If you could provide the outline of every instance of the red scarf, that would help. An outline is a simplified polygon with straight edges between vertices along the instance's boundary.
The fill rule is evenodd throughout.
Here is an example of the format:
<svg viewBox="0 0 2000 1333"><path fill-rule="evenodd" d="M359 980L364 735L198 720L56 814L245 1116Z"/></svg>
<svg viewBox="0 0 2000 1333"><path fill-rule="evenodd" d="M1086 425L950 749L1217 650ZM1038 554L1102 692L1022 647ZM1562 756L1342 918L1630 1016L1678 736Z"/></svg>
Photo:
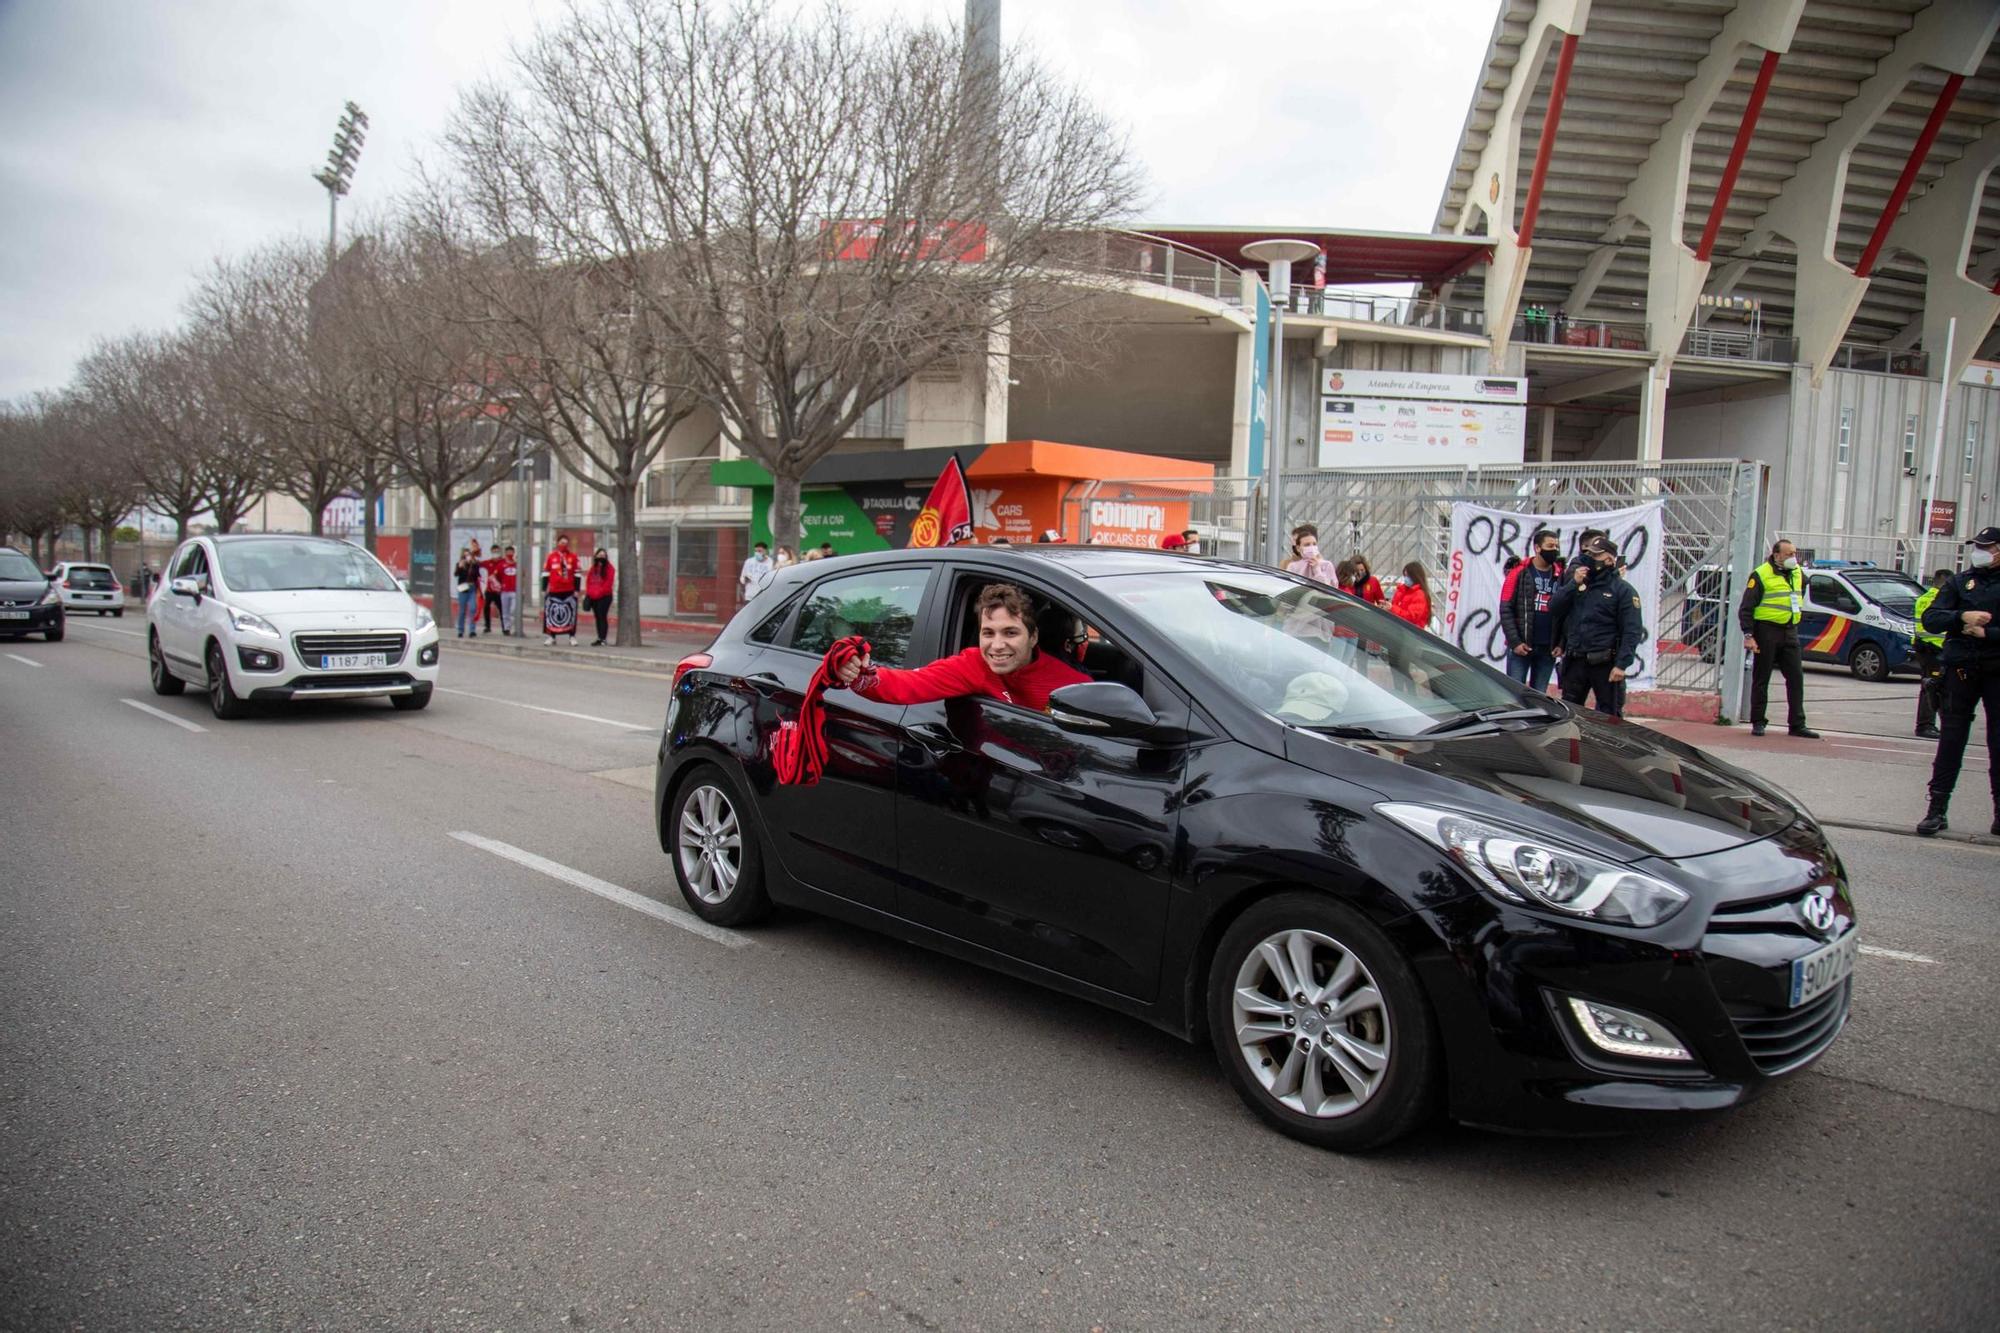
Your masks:
<svg viewBox="0 0 2000 1333"><path fill-rule="evenodd" d="M805 690L796 721L782 722L771 740L770 753L777 781L784 785L816 785L822 775L828 754L824 732L823 693L837 682L842 666L870 655L871 645L860 636L847 636L832 644Z"/></svg>

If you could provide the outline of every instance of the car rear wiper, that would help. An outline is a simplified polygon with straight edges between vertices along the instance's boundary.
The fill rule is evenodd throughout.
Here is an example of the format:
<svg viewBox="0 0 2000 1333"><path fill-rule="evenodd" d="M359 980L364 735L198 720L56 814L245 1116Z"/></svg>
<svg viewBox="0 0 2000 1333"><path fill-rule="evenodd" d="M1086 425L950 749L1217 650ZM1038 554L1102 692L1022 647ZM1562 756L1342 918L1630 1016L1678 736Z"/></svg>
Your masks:
<svg viewBox="0 0 2000 1333"><path fill-rule="evenodd" d="M1530 720L1557 721L1564 715L1542 707L1519 708L1498 706L1470 711L1458 717L1446 720L1417 733L1419 737L1432 736L1515 720Z"/></svg>

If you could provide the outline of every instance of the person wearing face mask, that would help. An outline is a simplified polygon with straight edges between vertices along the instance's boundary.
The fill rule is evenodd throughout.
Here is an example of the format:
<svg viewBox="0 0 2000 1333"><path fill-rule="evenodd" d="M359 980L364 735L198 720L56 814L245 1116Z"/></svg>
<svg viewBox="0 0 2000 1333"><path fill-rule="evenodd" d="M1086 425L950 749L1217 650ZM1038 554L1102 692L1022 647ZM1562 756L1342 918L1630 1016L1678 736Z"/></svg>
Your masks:
<svg viewBox="0 0 2000 1333"><path fill-rule="evenodd" d="M1752 736L1763 736L1767 729L1767 703L1772 671L1783 673L1787 694L1789 735L1800 738L1817 739L1819 734L1806 726L1802 660L1797 628L1802 617L1804 577L1793 542L1781 538L1774 542L1769 558L1753 572L1739 605L1739 624L1746 637L1746 647L1754 656L1751 697Z"/></svg>
<svg viewBox="0 0 2000 1333"><path fill-rule="evenodd" d="M1322 556L1316 528L1310 524L1302 524L1292 531L1292 558L1283 565L1284 570L1325 584L1336 585L1338 577L1334 563Z"/></svg>
<svg viewBox="0 0 2000 1333"><path fill-rule="evenodd" d="M1938 569L1933 573L1929 586L1916 598L1912 615L1917 624L1912 637L1912 653L1918 665L1920 680L1915 735L1920 738L1937 740L1941 734L1936 725L1942 690L1942 652L1945 634L1925 632L1921 623L1924 613L1942 590L1956 576L1950 569Z"/></svg>
<svg viewBox="0 0 2000 1333"><path fill-rule="evenodd" d="M2000 611L2000 526L1987 526L1972 536L1967 553L1967 567L1952 579L1922 613L1920 624L1924 632L1943 633L1941 733L1928 790L1928 810L1915 832L1929 837L1947 828L1946 810L1961 768L1976 708L1984 706L1989 763L1989 783L1994 805L1992 832L2000 837L2000 627L1993 622Z"/></svg>
<svg viewBox="0 0 2000 1333"><path fill-rule="evenodd" d="M1597 712L1622 718L1626 676L1636 664L1637 649L1646 637L1639 594L1618 572L1619 560L1617 549L1605 540L1584 553L1572 566L1572 575L1552 598L1553 630L1563 648L1562 698L1573 705L1581 705L1589 695Z"/></svg>
<svg viewBox="0 0 2000 1333"><path fill-rule="evenodd" d="M1345 591L1375 607L1382 607L1386 598L1379 580L1372 573L1366 557L1357 552L1351 559L1351 573L1348 581L1342 584Z"/></svg>
<svg viewBox="0 0 2000 1333"><path fill-rule="evenodd" d="M615 569L603 548L597 548L585 576L584 589L585 603L594 615L597 636L592 646L604 646L608 636L608 619L615 588Z"/></svg>
<svg viewBox="0 0 2000 1333"><path fill-rule="evenodd" d="M1553 630L1553 599L1564 582L1564 563L1560 556L1560 541L1554 530L1538 529L1530 543L1531 556L1504 582L1499 620L1508 649L1505 668L1510 677L1537 690L1545 690L1552 674L1559 644Z"/></svg>

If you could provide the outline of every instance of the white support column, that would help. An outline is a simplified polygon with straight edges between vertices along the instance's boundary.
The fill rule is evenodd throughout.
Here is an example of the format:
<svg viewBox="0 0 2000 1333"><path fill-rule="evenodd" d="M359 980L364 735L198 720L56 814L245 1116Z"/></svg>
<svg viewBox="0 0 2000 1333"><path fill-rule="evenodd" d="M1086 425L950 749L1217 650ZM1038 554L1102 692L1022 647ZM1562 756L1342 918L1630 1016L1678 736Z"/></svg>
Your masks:
<svg viewBox="0 0 2000 1333"><path fill-rule="evenodd" d="M1903 92L1918 69L1926 66L1966 76L1975 74L2000 22L2000 9L1989 0L1934 0L1877 66L1763 216L1756 235L1742 253L1754 258L1762 238L1774 232L1792 239L1798 250L1794 321L1801 361L1808 366L1816 388L1835 356L1869 283L1834 257L1850 157L1872 126Z"/></svg>
<svg viewBox="0 0 2000 1333"><path fill-rule="evenodd" d="M1619 211L1636 217L1648 227L1649 245L1647 312L1649 345L1664 376L1694 315L1709 268L1683 241L1688 175L1697 136L1717 98L1731 80L1745 48L1780 53L1788 51L1806 0L1747 0L1729 15L1626 193ZM1641 457L1653 456L1645 453L1646 434L1642 430Z"/></svg>
<svg viewBox="0 0 2000 1333"><path fill-rule="evenodd" d="M1539 462L1550 463L1554 461L1555 432L1557 417L1557 408L1551 404L1540 408L1539 431Z"/></svg>
<svg viewBox="0 0 2000 1333"><path fill-rule="evenodd" d="M1663 356L1653 363L1642 381L1636 457L1640 461L1658 461L1663 457L1665 420L1667 408L1667 392L1671 377L1672 358Z"/></svg>
<svg viewBox="0 0 2000 1333"><path fill-rule="evenodd" d="M1255 391L1251 383L1254 365L1255 330L1243 329L1236 333L1236 367L1232 413L1228 476L1243 477L1250 474L1249 444L1253 408L1252 397Z"/></svg>
<svg viewBox="0 0 2000 1333"><path fill-rule="evenodd" d="M1562 307L1572 319L1581 319L1600 284L1620 252L1623 228L1621 234L1595 249L1586 259L1577 279Z"/></svg>
<svg viewBox="0 0 2000 1333"><path fill-rule="evenodd" d="M1466 234L1476 211L1486 217L1486 238L1493 245L1493 257L1485 272L1484 307L1486 329L1491 341L1493 369L1501 368L1526 279L1530 251L1519 244L1515 213L1522 125L1543 68L1565 34L1582 35L1588 20L1591 0L1539 0L1526 35L1474 173L1455 231Z"/></svg>
<svg viewBox="0 0 2000 1333"><path fill-rule="evenodd" d="M1943 358L1948 324L1955 317L1957 327L1950 367L1933 360L1932 372L1943 371L1942 382L1954 386L2000 315L2000 296L1990 290L1992 279L1982 283L1964 274L1989 174L2000 164L2000 135L1987 134L1946 170L1942 177L1897 220L1887 239L1887 246L1918 256L1927 267L1924 310L1913 325L1920 326L1922 345L1933 358Z"/></svg>

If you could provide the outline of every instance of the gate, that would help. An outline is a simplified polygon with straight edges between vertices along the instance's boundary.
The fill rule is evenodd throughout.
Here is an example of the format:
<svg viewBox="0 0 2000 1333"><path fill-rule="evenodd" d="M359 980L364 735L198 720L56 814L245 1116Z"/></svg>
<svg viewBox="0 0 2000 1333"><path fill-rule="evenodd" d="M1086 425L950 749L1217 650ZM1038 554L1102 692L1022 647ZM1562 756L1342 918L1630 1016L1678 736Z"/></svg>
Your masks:
<svg viewBox="0 0 2000 1333"><path fill-rule="evenodd" d="M1465 501L1525 515L1608 511L1658 500L1665 501L1660 624L1646 627L1655 648L1657 689L1714 695L1722 718L1741 720L1745 650L1735 627L1734 593L1760 558L1764 469L1760 464L1729 460L1541 464L1495 467L1302 473L1285 476L1282 497L1285 529L1302 522L1314 522L1329 556L1363 552L1377 571L1394 571L1417 559L1441 581L1449 565L1452 504Z"/></svg>

